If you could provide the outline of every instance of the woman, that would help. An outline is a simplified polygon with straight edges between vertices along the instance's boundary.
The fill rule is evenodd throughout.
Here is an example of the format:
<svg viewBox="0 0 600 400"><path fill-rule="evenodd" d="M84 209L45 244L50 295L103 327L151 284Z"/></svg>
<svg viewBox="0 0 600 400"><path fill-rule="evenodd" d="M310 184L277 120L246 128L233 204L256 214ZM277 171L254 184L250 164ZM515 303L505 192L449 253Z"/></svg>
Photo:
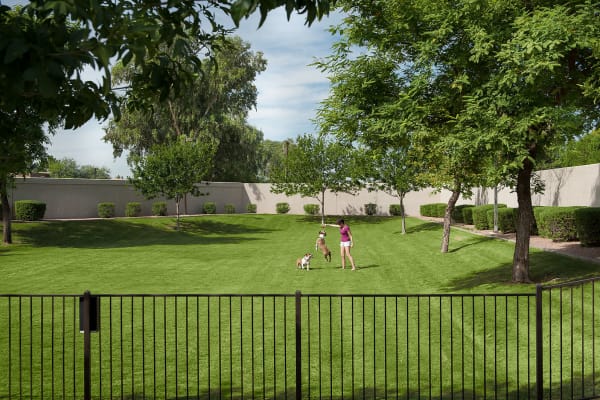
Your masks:
<svg viewBox="0 0 600 400"><path fill-rule="evenodd" d="M351 231L349 225L348 226L342 218L337 221L337 225L329 224L324 224L323 227L328 226L335 227L339 227L341 237L340 242L340 246L342 265L342 269L345 269L346 261L347 256L352 266L352 270L356 270L355 264L352 256L351 255L351 247L353 247L353 239Z"/></svg>

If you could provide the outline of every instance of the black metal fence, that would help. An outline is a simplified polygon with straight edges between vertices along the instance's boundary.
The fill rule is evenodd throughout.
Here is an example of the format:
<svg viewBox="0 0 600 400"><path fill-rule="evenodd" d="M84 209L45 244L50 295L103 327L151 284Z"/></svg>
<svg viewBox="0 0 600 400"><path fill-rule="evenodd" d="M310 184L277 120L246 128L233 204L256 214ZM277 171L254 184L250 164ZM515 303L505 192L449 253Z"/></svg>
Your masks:
<svg viewBox="0 0 600 400"><path fill-rule="evenodd" d="M538 287L536 294L360 295L301 294L287 295L105 295L94 296L0 295L0 399L235 399L250 398L287 399L464 398L517 399L540 398L592 398L600 395L600 360L596 353L597 320L595 279L560 285Z"/></svg>

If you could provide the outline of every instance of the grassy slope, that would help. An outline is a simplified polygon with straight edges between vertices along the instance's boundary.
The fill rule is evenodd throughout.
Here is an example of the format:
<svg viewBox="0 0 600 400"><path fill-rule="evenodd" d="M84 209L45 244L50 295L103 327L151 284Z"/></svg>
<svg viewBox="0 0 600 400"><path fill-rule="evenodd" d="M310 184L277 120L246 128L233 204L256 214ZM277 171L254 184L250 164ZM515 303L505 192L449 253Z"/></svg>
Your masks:
<svg viewBox="0 0 600 400"><path fill-rule="evenodd" d="M400 220L393 218L349 218L356 244L352 251L360 271L341 270L338 246L339 235L335 228L328 228L327 242L334 256L330 264L316 253L310 272L295 269L295 260L307 251L314 252L314 242L320 228L318 220L308 217L285 215L225 215L215 216L185 217L182 231L175 231L173 218L152 218L30 223L15 223L13 227L16 245L0 247L0 293L80 293L88 289L94 293L293 293L296 289L308 293L418 293L469 292L529 292L534 289L528 285L509 285L513 248L512 243L488 239L458 230L452 231L450 253L440 254L441 226L409 218L407 235L400 234ZM531 251L531 276L536 281L558 278L571 279L596 274L596 265L554 254Z"/></svg>

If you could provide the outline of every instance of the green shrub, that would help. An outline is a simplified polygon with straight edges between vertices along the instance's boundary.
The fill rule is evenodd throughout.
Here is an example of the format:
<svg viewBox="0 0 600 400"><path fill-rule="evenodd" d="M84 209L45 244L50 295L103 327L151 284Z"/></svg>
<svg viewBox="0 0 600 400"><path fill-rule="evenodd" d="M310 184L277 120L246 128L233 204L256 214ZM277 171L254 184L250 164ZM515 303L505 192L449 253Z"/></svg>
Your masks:
<svg viewBox="0 0 600 400"><path fill-rule="evenodd" d="M257 205L252 203L248 203L246 207L246 211L249 213L256 213L257 211Z"/></svg>
<svg viewBox="0 0 600 400"><path fill-rule="evenodd" d="M46 208L46 204L42 202L35 200L20 200L15 202L15 215L18 220L29 221L34 221L43 219L45 212Z"/></svg>
<svg viewBox="0 0 600 400"><path fill-rule="evenodd" d="M224 212L227 214L235 214L236 210L235 211L235 206L232 204L226 204L224 207Z"/></svg>
<svg viewBox="0 0 600 400"><path fill-rule="evenodd" d="M465 223L465 221L462 210L466 208L472 208L473 206L474 205L462 204L464 205L459 205L455 206L453 211L451 215L452 220L458 223Z"/></svg>
<svg viewBox="0 0 600 400"><path fill-rule="evenodd" d="M281 202L276 204L276 212L279 214L285 214L289 212L290 210L290 208L289 203L285 202Z"/></svg>
<svg viewBox="0 0 600 400"><path fill-rule="evenodd" d="M400 204L390 204L389 207L389 214L393 216L398 216L402 215L402 208Z"/></svg>
<svg viewBox="0 0 600 400"><path fill-rule="evenodd" d="M447 204L443 203L431 203L427 204L420 205L420 214L423 216L440 218L444 218L445 210Z"/></svg>
<svg viewBox="0 0 600 400"><path fill-rule="evenodd" d="M498 207L498 230L503 233L516 232L518 209L514 208ZM494 211L493 208L487 211L488 227L493 228Z"/></svg>
<svg viewBox="0 0 600 400"><path fill-rule="evenodd" d="M473 209L475 206L470 205L472 206L463 207L461 210L463 222L465 224L472 225L473 223Z"/></svg>
<svg viewBox="0 0 600 400"><path fill-rule="evenodd" d="M305 204L303 207L306 215L318 215L320 210L320 206L317 204Z"/></svg>
<svg viewBox="0 0 600 400"><path fill-rule="evenodd" d="M540 236L552 239L552 240L557 242L577 240L577 229L575 219L575 210L580 207L547 207L543 212L539 213L539 219L537 223Z"/></svg>
<svg viewBox="0 0 600 400"><path fill-rule="evenodd" d="M546 210L553 207L541 206L537 206L533 207L534 218L534 222L531 231L531 235L539 235L539 231L538 222L541 218L541 214Z"/></svg>
<svg viewBox="0 0 600 400"><path fill-rule="evenodd" d="M368 203L364 205L365 214L370 216L378 214L377 213L377 205L374 203Z"/></svg>
<svg viewBox="0 0 600 400"><path fill-rule="evenodd" d="M152 215L157 216L166 216L167 214L167 203L163 201L159 201L161 202L154 202L152 206Z"/></svg>
<svg viewBox="0 0 600 400"><path fill-rule="evenodd" d="M600 208L596 207L583 207L575 210L575 222L577 229L577 234L582 246L600 246Z"/></svg>
<svg viewBox="0 0 600 400"><path fill-rule="evenodd" d="M111 202L103 202L98 204L97 209L98 207L98 216L101 218L113 218L115 215L115 203Z"/></svg>
<svg viewBox="0 0 600 400"><path fill-rule="evenodd" d="M202 209L203 213L208 214L216 214L216 203L214 202L205 202L203 205Z"/></svg>
<svg viewBox="0 0 600 400"><path fill-rule="evenodd" d="M126 206L125 215L128 217L137 217L141 215L141 204L138 202L128 202Z"/></svg>
<svg viewBox="0 0 600 400"><path fill-rule="evenodd" d="M492 219L492 226L490 226L487 215L487 211L494 208L494 204L487 204L473 207L472 211L473 223L476 229L481 230L485 230L493 228L493 216ZM498 204L498 208L504 208L507 206L504 204Z"/></svg>

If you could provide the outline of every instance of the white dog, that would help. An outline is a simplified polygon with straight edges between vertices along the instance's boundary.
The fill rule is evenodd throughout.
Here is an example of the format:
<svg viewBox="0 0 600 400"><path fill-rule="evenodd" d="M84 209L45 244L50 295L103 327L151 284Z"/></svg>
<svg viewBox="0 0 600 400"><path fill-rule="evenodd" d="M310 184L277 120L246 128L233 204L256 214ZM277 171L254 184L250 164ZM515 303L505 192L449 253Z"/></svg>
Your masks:
<svg viewBox="0 0 600 400"><path fill-rule="evenodd" d="M296 262L297 268L306 269L306 270L310 270L310 259L314 256L310 253L306 253L302 258L298 258Z"/></svg>

